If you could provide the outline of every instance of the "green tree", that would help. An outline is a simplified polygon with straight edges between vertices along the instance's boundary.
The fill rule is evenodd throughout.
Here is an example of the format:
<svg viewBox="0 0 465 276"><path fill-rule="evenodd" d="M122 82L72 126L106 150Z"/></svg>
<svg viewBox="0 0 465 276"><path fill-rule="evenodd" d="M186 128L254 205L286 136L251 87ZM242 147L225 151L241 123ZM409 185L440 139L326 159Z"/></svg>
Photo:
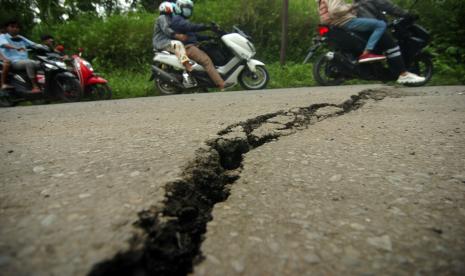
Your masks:
<svg viewBox="0 0 465 276"><path fill-rule="evenodd" d="M31 4L32 4L30 0L0 0L0 17L3 23L6 21L14 19L18 20L22 23L23 29L27 30L31 29L34 23L33 21L34 17L34 13L31 8Z"/></svg>

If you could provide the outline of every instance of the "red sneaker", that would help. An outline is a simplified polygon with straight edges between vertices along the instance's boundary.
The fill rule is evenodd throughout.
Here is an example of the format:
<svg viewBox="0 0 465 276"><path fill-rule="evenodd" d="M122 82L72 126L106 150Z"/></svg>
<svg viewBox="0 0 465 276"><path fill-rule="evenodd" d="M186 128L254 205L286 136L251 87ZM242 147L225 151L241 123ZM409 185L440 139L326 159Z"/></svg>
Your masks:
<svg viewBox="0 0 465 276"><path fill-rule="evenodd" d="M370 53L366 53L368 54L362 54L359 58L358 62L361 63L372 62L377 61L384 60L387 58L383 55L378 55Z"/></svg>

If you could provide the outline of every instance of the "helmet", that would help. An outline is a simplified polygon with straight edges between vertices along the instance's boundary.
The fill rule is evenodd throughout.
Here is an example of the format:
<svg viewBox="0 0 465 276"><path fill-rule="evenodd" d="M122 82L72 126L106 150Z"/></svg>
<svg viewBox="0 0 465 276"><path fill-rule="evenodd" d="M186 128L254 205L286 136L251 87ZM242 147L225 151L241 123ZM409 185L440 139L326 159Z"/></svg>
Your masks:
<svg viewBox="0 0 465 276"><path fill-rule="evenodd" d="M191 16L192 16L194 4L192 0L177 0L176 3L176 14L182 15L183 17L188 18Z"/></svg>
<svg viewBox="0 0 465 276"><path fill-rule="evenodd" d="M174 13L175 11L176 4L171 2L165 1L160 4L159 9L160 14L169 14L167 15Z"/></svg>

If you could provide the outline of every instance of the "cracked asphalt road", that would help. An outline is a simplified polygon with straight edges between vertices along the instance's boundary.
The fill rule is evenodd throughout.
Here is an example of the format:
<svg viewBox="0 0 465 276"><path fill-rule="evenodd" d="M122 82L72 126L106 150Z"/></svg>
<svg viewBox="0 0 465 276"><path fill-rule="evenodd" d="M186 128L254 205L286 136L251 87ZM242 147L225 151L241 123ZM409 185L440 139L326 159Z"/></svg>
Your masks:
<svg viewBox="0 0 465 276"><path fill-rule="evenodd" d="M208 225L206 239L201 248L206 260L195 269L195 275L465 275L465 95L443 91L439 94L431 94L384 99L380 101L370 101L358 110L314 124L307 129L264 145L247 154L241 177L233 186L228 200L216 205L212 215L214 219Z"/></svg>
<svg viewBox="0 0 465 276"><path fill-rule="evenodd" d="M0 110L1 153L3 157L0 166L0 269L7 275L85 275L93 265L127 249L129 240L135 230L131 224L137 219L137 212L152 205L160 205L164 195L163 185L179 177L182 165L193 158L194 152L205 141L227 126L262 114L318 103L340 103L368 86L317 88L173 96L116 101L25 107ZM308 147L320 153L323 149L310 142L319 135L322 140L332 128L335 139L345 137L347 146L358 142L360 137L341 134L324 121L307 130L302 131L247 154L241 178L233 187L231 197L214 209L214 220L208 224L207 239L201 249L209 257L194 272L200 274L264 273L268 271L297 272L292 265L270 266L274 259L261 258L262 266L256 266L254 271L243 259L253 242L268 240L267 234L250 236L246 230L248 226L257 226L248 207L257 207L257 216L275 210L236 201L241 192L242 183L254 179L278 179L275 192L268 193L275 202L304 197L302 191L278 192L287 186L278 185L283 179L292 180L293 170L314 171L312 165L325 164L326 171L334 170L334 162L317 162L301 160L298 166L290 166L289 153L305 149L307 155L314 155ZM418 121L411 124L425 126L421 129L427 137L452 144L455 167L448 163L443 165L454 178L448 182L460 181L464 165L463 135L464 127L464 87L428 88L402 90L428 92L431 96L421 96L401 105L411 107L410 114L417 114ZM286 255L287 264L300 264L297 269L320 268L315 272L328 273L325 267L336 267L337 271L346 271L335 262L347 251L348 264L355 263L371 251L364 251L352 243L348 250L343 235L333 252L327 237L316 239L313 251L305 252L307 266L302 266L292 237L307 245L311 240L298 223L289 222L290 227L273 219L268 231L282 229L286 235L277 237L267 253L288 248L295 253ZM364 130L372 134L370 142L392 144L387 134L394 135L400 145L405 141L416 147L407 137L419 130L415 129L408 133L387 123L389 131L379 132L377 119L387 121L384 117L397 116L400 123L409 113L395 114L398 99L390 99L384 111L376 110L378 103L362 108L354 119L374 118L364 124ZM465 235L454 227L458 223L464 225L463 184L451 184L442 192L453 196L449 200L453 210L445 208L457 220L446 221L456 233L435 224L432 231L463 246L463 240L450 233ZM427 123L414 107L426 101L423 112L427 113L441 105L431 104L441 100L457 111L444 109L442 117L430 114L430 120L444 127L451 122L457 123L459 142L450 137L451 133L442 134L428 129ZM367 232L366 242L371 246L391 249L391 255L399 242L393 232L380 233L359 222L353 222L347 217L345 222ZM309 215L303 211L313 211L315 202L310 200L307 204L283 213L283 221L294 213L295 219L328 228L328 233L341 229L321 220L324 215ZM342 154L340 163L366 160L365 170L374 164L370 157L357 154L357 146L344 151L323 143L328 149ZM392 172L393 191L406 193L398 186L411 176L406 169L400 176ZM322 213L335 203L348 202L341 189L327 205L320 201ZM349 172L330 175L329 183L347 182ZM383 268L385 255L374 255L371 263ZM222 204L230 204L237 217L221 213ZM310 187L328 183L327 179L310 177ZM445 261L458 271L463 267L463 263L452 258ZM382 181L372 181L385 188L386 170L376 173ZM444 146L434 151L426 146L425 151L431 154L413 156L430 157L433 151L443 155ZM238 250L223 255L225 245L235 245ZM450 249L448 255L463 256L463 250ZM389 154L385 162L391 165L399 161ZM394 204L394 212L412 214ZM250 166L249 161L263 159L262 165ZM436 201L433 183L428 200ZM281 162L267 160L269 156L282 156ZM408 264L416 258L407 255L401 261ZM237 230L223 227L234 224L234 219L238 219ZM406 149L393 146L392 152L400 154ZM298 139L291 145L281 144L289 139ZM379 198L373 197L366 204L375 204ZM270 147L270 153L260 156L260 152ZM228 242L231 235L243 240ZM309 133L320 127L317 135ZM381 207L374 216L384 213ZM357 189L359 193L373 190ZM343 223L336 217L334 224ZM351 186L344 186L349 194ZM375 225L383 226L382 220ZM257 183L257 192L262 193ZM324 173L324 167L317 170ZM258 197L246 191L249 196ZM420 174L426 173L418 168Z"/></svg>

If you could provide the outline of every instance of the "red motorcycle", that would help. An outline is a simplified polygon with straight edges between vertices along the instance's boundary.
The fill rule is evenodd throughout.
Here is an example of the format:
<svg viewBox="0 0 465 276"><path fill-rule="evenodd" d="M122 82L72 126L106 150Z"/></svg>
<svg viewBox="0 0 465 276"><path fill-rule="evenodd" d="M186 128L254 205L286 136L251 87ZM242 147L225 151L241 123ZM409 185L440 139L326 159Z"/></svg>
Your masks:
<svg viewBox="0 0 465 276"><path fill-rule="evenodd" d="M82 49L79 49L78 54L74 54L69 58L67 58L68 64L72 69L77 76L80 82L80 84L84 93L84 97L97 100L108 100L112 98L112 91L108 84L108 81L95 73L93 68L91 64L86 60L82 58ZM55 50L60 50L59 45Z"/></svg>

